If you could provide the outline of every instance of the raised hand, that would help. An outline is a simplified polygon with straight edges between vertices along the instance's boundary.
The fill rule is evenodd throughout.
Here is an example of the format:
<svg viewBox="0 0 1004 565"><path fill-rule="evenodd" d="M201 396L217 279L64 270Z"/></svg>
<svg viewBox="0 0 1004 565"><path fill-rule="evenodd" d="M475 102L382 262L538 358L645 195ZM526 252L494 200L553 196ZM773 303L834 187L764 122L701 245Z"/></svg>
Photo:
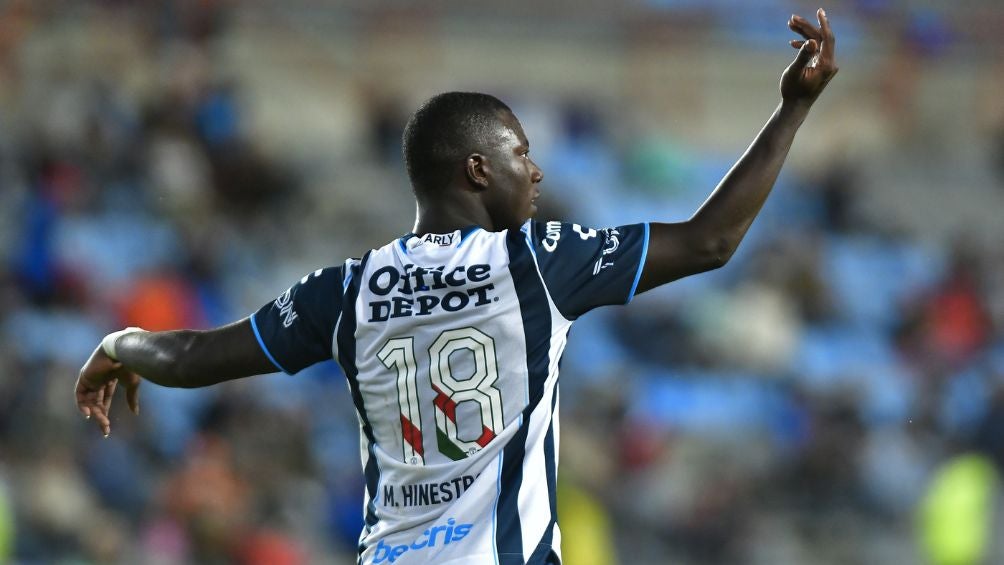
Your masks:
<svg viewBox="0 0 1004 565"><path fill-rule="evenodd" d="M138 395L140 377L124 368L122 363L110 358L104 351L99 345L80 371L75 389L75 396L78 409L87 419L94 419L106 437L110 434L111 428L109 415L111 404L116 389L120 381L126 389L127 402L133 413L138 414L139 410Z"/></svg>
<svg viewBox="0 0 1004 565"><path fill-rule="evenodd" d="M791 46L799 50L795 59L781 76L780 87L782 98L787 101L812 103L819 95L838 70L835 60L835 39L824 10L820 8L817 12L818 27L800 16L792 15L787 26L805 39L790 41Z"/></svg>

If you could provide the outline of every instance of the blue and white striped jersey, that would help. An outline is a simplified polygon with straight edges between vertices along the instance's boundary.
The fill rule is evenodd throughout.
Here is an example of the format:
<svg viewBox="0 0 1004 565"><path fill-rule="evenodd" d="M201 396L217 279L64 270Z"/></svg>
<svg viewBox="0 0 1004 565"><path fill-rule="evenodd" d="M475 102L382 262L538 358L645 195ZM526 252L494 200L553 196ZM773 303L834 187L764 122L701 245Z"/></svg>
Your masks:
<svg viewBox="0 0 1004 565"><path fill-rule="evenodd" d="M361 426L361 455L366 481L365 527L359 540L360 564L490 564L559 563L560 537L556 514L556 477L558 445L558 367L570 326L577 317L597 306L628 303L636 290L648 245L648 224L595 230L568 223L528 221L520 231L489 232L473 227L445 234L408 235L338 266L314 271L250 318L261 347L279 369L290 374L333 356L344 369Z"/></svg>

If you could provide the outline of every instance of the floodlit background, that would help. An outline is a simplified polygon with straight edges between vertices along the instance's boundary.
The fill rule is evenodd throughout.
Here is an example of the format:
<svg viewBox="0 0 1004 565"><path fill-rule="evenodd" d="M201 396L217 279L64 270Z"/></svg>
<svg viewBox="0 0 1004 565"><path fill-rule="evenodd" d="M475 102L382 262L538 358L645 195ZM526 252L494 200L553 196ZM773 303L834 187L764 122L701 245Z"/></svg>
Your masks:
<svg viewBox="0 0 1004 565"><path fill-rule="evenodd" d="M682 221L694 211L777 105L777 78L793 56L785 23L793 11L810 17L816 6L798 0L510 0L499 2L348 0L97 2L5 0L0 12L0 563L233 563L246 564L353 563L363 504L357 425L341 372L332 362L291 377L267 376L191 392L144 385L140 418L117 406L108 440L74 410L71 392L78 368L106 332L131 324L153 329L215 326L247 315L307 272L357 255L411 229L414 211L398 147L402 124L422 100L442 90L468 89L492 92L515 108L545 174L543 215L598 227L649 220ZM826 6L837 36L840 71L801 131L773 196L730 265L641 296L629 307L595 311L576 325L563 366L560 508L566 564L693 564L1004 563L999 478L1004 460L1004 5L999 1L833 0Z"/></svg>

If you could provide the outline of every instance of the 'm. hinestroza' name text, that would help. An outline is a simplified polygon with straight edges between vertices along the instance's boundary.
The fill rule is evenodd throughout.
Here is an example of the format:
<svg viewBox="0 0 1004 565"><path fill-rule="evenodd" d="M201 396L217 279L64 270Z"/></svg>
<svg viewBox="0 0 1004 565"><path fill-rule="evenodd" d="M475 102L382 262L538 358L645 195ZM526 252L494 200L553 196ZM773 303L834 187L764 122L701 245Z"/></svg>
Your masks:
<svg viewBox="0 0 1004 565"><path fill-rule="evenodd" d="M489 292L495 288L493 283L480 284L490 279L490 266L486 264L477 264L469 266L457 266L447 270L445 266L426 268L408 264L403 267L403 272L391 265L376 269L369 278L368 285L370 291L377 296L386 296L396 291L396 295L383 300L369 301L369 322L378 322L400 317L428 315L439 309L449 312L455 312L468 307L484 306L493 302Z"/></svg>

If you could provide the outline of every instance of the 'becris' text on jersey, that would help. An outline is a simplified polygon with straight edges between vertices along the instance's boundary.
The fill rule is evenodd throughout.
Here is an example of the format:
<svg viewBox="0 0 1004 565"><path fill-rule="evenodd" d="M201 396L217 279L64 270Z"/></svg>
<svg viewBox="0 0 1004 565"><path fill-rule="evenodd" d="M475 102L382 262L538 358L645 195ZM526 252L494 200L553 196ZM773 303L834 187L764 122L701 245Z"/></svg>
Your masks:
<svg viewBox="0 0 1004 565"><path fill-rule="evenodd" d="M452 267L447 270L447 266L425 267L405 264L402 271L392 265L383 266L372 273L368 281L369 290L375 295L387 299L373 300L368 303L368 322L382 322L394 318L429 315L437 311L456 312L467 308L482 307L498 299L489 293L495 288L493 283L480 284L490 279L491 273L489 264L460 265Z"/></svg>

